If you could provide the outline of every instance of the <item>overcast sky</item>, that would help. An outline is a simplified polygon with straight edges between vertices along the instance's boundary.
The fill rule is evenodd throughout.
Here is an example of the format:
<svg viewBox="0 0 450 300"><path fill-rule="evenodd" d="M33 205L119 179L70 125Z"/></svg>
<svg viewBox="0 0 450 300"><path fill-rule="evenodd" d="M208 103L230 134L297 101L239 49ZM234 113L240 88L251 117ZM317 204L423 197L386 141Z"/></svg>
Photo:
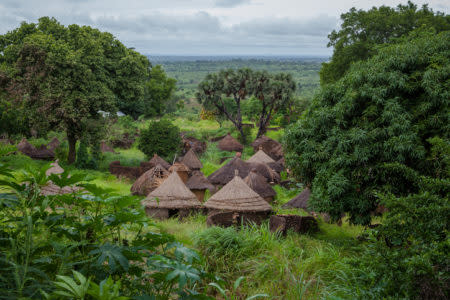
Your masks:
<svg viewBox="0 0 450 300"><path fill-rule="evenodd" d="M408 1L392 0L367 0L363 1L341 0L168 0L161 1L141 0L9 0L0 0L0 35L15 28L23 21L36 22L39 17L46 16L54 17L65 25L74 23L82 25L89 25L112 33L128 47L134 47L143 54L157 55L307 55L326 56L331 54L331 49L326 47L328 33L339 26L339 16L353 7L367 9L373 6L387 5L394 6ZM449 13L450 0L414 1L418 4L428 3L434 10Z"/></svg>

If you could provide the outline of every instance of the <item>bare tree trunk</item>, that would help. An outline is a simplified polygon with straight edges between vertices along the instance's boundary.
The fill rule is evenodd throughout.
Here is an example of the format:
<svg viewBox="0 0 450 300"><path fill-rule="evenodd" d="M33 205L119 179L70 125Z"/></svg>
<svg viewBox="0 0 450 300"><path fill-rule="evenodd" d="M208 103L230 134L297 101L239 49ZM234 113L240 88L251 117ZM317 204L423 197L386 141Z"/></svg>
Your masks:
<svg viewBox="0 0 450 300"><path fill-rule="evenodd" d="M75 162L76 158L76 146L77 140L74 134L67 132L67 136L69 145L68 162L68 164L71 164Z"/></svg>

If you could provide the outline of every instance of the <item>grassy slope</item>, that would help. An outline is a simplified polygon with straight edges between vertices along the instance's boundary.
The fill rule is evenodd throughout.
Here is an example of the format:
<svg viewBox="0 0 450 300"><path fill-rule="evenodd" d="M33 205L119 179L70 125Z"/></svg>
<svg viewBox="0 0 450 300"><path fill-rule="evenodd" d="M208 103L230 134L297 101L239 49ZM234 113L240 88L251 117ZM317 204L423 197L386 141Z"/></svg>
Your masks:
<svg viewBox="0 0 450 300"><path fill-rule="evenodd" d="M205 259L205 269L214 273L227 280L231 285L239 276L245 276L246 280L242 283L237 296L267 293L274 299L291 299L314 298L324 296L329 288L328 281L339 268L339 259L358 253L352 249L358 245L355 237L362 232L362 227L350 226L346 222L341 226L320 222L320 232L313 235L301 235L290 233L284 238L269 232L267 222L260 227L252 227L237 231L233 229L206 228L206 216L198 215L181 222L176 219L157 222L160 230L174 234L178 240L203 252ZM103 171L84 171L92 176L93 182L103 187L113 188L118 194L128 194L132 183L128 180L120 180L106 171L110 161L119 160L125 165L136 165L146 157L138 150L134 148L128 150L116 149L120 154L106 154L105 159L101 166ZM227 162L220 164L221 157L229 157L230 153L218 151L215 143L210 143L207 150L201 157L204 167L202 171L208 176ZM207 121L196 122L177 118L174 123L181 127L182 131L193 131L204 134L221 132L217 122ZM276 186L277 196L273 209L279 213L306 214L299 211L279 208L298 193L301 189L289 190ZM8 161L17 172L31 165L42 166L47 162L35 161L23 155L2 157L2 161ZM246 147L242 156L245 160L253 154L251 147ZM278 140L283 133L270 131L269 136ZM81 172L73 167L62 164L62 166L76 172Z"/></svg>

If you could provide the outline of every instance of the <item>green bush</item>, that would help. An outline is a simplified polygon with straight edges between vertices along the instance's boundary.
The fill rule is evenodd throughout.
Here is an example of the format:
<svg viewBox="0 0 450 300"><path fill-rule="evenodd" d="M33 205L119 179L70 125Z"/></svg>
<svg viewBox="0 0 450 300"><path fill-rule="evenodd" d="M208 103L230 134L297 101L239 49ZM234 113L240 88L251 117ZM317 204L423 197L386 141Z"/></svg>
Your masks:
<svg viewBox="0 0 450 300"><path fill-rule="evenodd" d="M182 141L181 140L180 131L178 127L174 125L168 120L163 119L159 121L154 121L150 122L148 128L141 131L141 135L139 141L138 148L150 158L155 154L157 154L163 158L171 161L174 157L180 150Z"/></svg>

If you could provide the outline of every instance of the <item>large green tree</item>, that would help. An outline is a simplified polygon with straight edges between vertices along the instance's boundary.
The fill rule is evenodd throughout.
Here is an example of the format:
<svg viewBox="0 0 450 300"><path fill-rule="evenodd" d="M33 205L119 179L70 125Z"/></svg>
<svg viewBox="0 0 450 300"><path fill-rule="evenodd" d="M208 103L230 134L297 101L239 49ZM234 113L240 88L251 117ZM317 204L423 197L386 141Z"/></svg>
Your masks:
<svg viewBox="0 0 450 300"><path fill-rule="evenodd" d="M20 27L0 37L0 72L2 76L2 101L14 101L21 105L31 124L43 130L60 129L66 131L69 144L69 164L75 161L77 140L81 139L89 120L101 118L100 110L114 112L119 108L126 113L136 114L140 111L134 107L143 101L145 83L148 79L150 63L147 58L127 48L110 34L85 26L72 25L64 26L52 18L44 17L37 23L22 23Z"/></svg>
<svg viewBox="0 0 450 300"><path fill-rule="evenodd" d="M320 73L321 84L325 84L334 82L341 78L348 70L351 64L354 62L368 59L377 53L378 49L376 45L391 43L395 43L398 38L407 34L412 31L421 27L432 28L438 33L450 29L450 16L439 12L435 12L426 5L419 9L415 4L409 2L405 5L399 5L395 8L386 6L374 7L367 11L351 8L350 11L341 15L342 24L339 31L334 30L328 35L329 40L328 47L333 47L333 54L330 62L323 63Z"/></svg>
<svg viewBox="0 0 450 300"><path fill-rule="evenodd" d="M155 116L159 116L163 114L166 108L167 103L171 98L176 88L176 80L167 76L163 69L161 65L156 65L151 69L150 74L150 80L146 84L145 88L144 107L144 114L150 117Z"/></svg>
<svg viewBox="0 0 450 300"><path fill-rule="evenodd" d="M431 32L413 34L398 44L380 49L377 55L365 62L356 63L344 77L333 84L325 86L313 101L305 116L287 130L285 140L286 159L289 167L297 178L311 186L313 195L311 205L313 209L330 213L335 218L339 218L342 213L349 213L350 219L353 223L366 224L370 222L371 214L379 204L377 193L391 193L396 196L405 196L418 191L417 177L412 175L437 177L435 163L432 157L430 139L436 137L443 139L448 145L450 132L450 47L450 32L446 31L438 34Z"/></svg>

